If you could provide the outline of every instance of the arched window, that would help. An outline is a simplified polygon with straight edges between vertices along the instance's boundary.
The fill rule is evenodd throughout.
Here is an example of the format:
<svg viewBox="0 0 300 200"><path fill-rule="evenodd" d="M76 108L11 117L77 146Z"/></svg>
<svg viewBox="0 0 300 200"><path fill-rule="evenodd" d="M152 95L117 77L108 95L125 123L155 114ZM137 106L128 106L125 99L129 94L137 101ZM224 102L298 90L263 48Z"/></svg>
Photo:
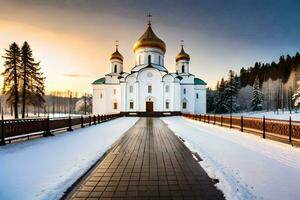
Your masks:
<svg viewBox="0 0 300 200"><path fill-rule="evenodd" d="M134 109L134 103L135 102L131 101L129 103L129 109Z"/></svg>
<svg viewBox="0 0 300 200"><path fill-rule="evenodd" d="M159 66L161 63L161 56L159 56Z"/></svg>
<svg viewBox="0 0 300 200"><path fill-rule="evenodd" d="M119 103L115 102L113 104L113 108L115 111L118 107L118 104Z"/></svg>
<svg viewBox="0 0 300 200"><path fill-rule="evenodd" d="M185 109L187 108L187 102L183 102L182 104L182 108Z"/></svg>
<svg viewBox="0 0 300 200"><path fill-rule="evenodd" d="M183 64L182 67L182 73L185 73L185 69Z"/></svg>
<svg viewBox="0 0 300 200"><path fill-rule="evenodd" d="M132 93L133 93L133 86L131 84L129 87L129 92Z"/></svg>
<svg viewBox="0 0 300 200"><path fill-rule="evenodd" d="M152 86L150 85L148 85L148 93L152 93Z"/></svg>
<svg viewBox="0 0 300 200"><path fill-rule="evenodd" d="M113 92L114 95L116 95L116 89L114 89Z"/></svg>
<svg viewBox="0 0 300 200"><path fill-rule="evenodd" d="M148 55L148 64L151 64L151 55Z"/></svg>
<svg viewBox="0 0 300 200"><path fill-rule="evenodd" d="M199 93L196 93L196 99L199 99Z"/></svg>
<svg viewBox="0 0 300 200"><path fill-rule="evenodd" d="M169 109L169 104L170 104L168 100L166 100L165 104L165 108L168 109Z"/></svg>
<svg viewBox="0 0 300 200"><path fill-rule="evenodd" d="M186 89L184 88L183 90L183 94L186 94Z"/></svg>
<svg viewBox="0 0 300 200"><path fill-rule="evenodd" d="M100 99L104 98L103 97L103 94L101 92L100 94Z"/></svg>
<svg viewBox="0 0 300 200"><path fill-rule="evenodd" d="M117 73L117 65L114 65L114 73Z"/></svg>
<svg viewBox="0 0 300 200"><path fill-rule="evenodd" d="M165 92L168 93L169 91L169 85L166 85L165 88Z"/></svg>

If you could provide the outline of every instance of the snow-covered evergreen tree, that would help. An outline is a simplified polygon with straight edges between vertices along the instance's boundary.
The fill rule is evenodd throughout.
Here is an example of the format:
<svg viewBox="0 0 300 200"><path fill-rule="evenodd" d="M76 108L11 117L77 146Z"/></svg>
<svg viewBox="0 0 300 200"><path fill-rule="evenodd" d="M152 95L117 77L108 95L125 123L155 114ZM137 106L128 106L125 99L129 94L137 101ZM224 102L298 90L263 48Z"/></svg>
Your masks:
<svg viewBox="0 0 300 200"><path fill-rule="evenodd" d="M253 96L251 102L251 107L253 111L263 110L262 109L263 99L263 95L260 89L260 85L258 76L257 76L254 82L253 87Z"/></svg>
<svg viewBox="0 0 300 200"><path fill-rule="evenodd" d="M237 102L237 95L239 87L239 81L232 70L230 70L229 73L229 77L227 81L225 82L224 83L224 88L221 87L222 83L222 81L221 81L219 90L218 95L216 99L216 110L215 108L216 113L223 113L236 112L239 106Z"/></svg>
<svg viewBox="0 0 300 200"><path fill-rule="evenodd" d="M294 103L294 106L298 108L300 107L300 84L298 81L297 85L297 89L293 95L292 99Z"/></svg>

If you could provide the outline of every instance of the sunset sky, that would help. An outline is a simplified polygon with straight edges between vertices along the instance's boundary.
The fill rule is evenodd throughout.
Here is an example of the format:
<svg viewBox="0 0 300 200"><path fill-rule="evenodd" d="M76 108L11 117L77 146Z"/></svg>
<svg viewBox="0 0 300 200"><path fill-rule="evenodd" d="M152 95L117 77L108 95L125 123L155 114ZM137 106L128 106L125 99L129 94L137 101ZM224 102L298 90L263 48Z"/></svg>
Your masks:
<svg viewBox="0 0 300 200"><path fill-rule="evenodd" d="M4 50L11 43L15 41L21 46L26 39L32 47L34 56L37 61L41 61L41 66L46 78L46 90L75 90L79 92L92 92L91 82L109 72L109 56L115 49L115 40L119 40L121 53L123 54L125 71L129 71L134 66L134 55L132 49L134 43L146 29L147 22L146 13L151 12L153 16L152 21L152 26L155 32L167 44L167 51L165 57L165 63L168 71L175 71L175 56L180 51L180 39L185 40L185 49L191 56L190 68L191 72L206 81L208 85L214 87L216 83L221 77L226 76L229 69L238 70L242 67L251 66L255 61L270 62L277 59L281 54L289 54L293 55L300 50L300 0L234 0L228 1L218 0L180 1L176 0L144 1L125 1L68 0L0 0L0 54L4 56ZM3 58L0 58L0 70L3 71ZM0 84L2 85L2 76Z"/></svg>

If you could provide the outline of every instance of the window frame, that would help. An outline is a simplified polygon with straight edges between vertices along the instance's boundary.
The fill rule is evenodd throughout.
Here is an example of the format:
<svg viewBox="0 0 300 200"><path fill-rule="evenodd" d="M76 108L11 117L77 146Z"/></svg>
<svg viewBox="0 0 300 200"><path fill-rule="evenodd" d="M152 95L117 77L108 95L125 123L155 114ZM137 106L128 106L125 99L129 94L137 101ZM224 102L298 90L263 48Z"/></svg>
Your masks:
<svg viewBox="0 0 300 200"><path fill-rule="evenodd" d="M171 86L167 85L165 87L165 92L168 93L169 93L170 89L170 87Z"/></svg>
<svg viewBox="0 0 300 200"><path fill-rule="evenodd" d="M182 102L182 109L187 109L187 102Z"/></svg>
<svg viewBox="0 0 300 200"><path fill-rule="evenodd" d="M148 93L151 94L152 92L152 85L148 85L147 88Z"/></svg>
<svg viewBox="0 0 300 200"><path fill-rule="evenodd" d="M113 110L117 110L118 108L118 103L117 102L113 102Z"/></svg>
<svg viewBox="0 0 300 200"><path fill-rule="evenodd" d="M133 86L131 84L129 87L129 93L133 93Z"/></svg>
<svg viewBox="0 0 300 200"><path fill-rule="evenodd" d="M129 109L132 109L130 110L134 109L134 101L130 101L129 104Z"/></svg>
<svg viewBox="0 0 300 200"><path fill-rule="evenodd" d="M170 103L171 102L167 101L165 103L165 109L169 110L170 108Z"/></svg>

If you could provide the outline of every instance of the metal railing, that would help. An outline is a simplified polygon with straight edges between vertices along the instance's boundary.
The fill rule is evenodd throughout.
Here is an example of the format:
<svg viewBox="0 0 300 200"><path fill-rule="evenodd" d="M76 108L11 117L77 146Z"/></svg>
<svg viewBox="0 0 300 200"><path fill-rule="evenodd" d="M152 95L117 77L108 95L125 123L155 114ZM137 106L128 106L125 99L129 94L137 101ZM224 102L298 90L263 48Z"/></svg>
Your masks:
<svg viewBox="0 0 300 200"><path fill-rule="evenodd" d="M201 115L183 114L183 116L192 119L199 121L205 122L211 124L222 126L230 128L234 128L238 129L242 132L249 132L261 135L263 139L264 138L268 138L284 142L287 142L291 144L296 143L300 143L300 121L292 121L291 117L287 120L282 120L268 119L264 117L262 118L253 118L240 116L240 117L235 116L219 115L208 115L210 114Z"/></svg>
<svg viewBox="0 0 300 200"><path fill-rule="evenodd" d="M56 131L63 130L72 131L75 126L85 127L87 125L91 126L92 124L96 125L97 124L117 118L121 116L120 114L113 114L109 115L99 115L75 117L70 116L65 118L46 118L24 119L20 119L0 120L0 145L5 145L7 141L9 143L13 140L24 138L29 138L33 136L41 135L45 137L54 135L52 133Z"/></svg>

